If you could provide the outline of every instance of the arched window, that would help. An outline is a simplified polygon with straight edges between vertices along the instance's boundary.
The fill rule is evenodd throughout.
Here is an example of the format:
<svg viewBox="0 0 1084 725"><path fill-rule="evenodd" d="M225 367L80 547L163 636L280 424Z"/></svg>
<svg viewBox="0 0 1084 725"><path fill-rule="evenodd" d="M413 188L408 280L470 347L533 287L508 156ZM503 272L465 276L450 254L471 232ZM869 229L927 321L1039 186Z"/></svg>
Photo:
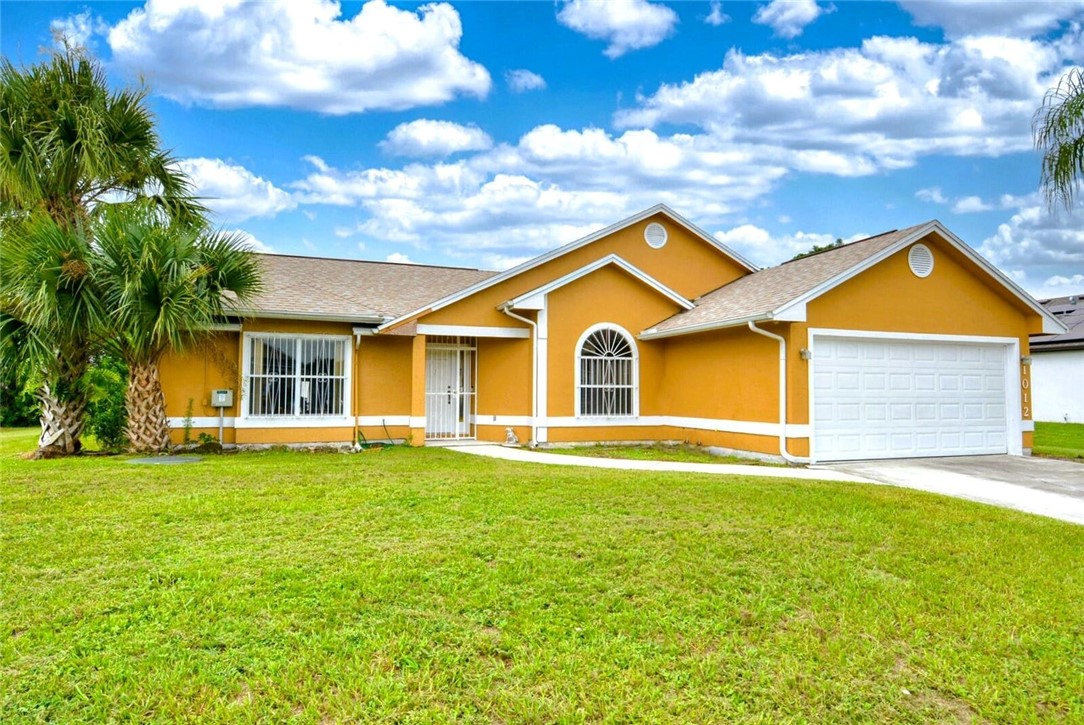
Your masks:
<svg viewBox="0 0 1084 725"><path fill-rule="evenodd" d="M637 415L638 401L638 387L637 350L632 338L626 331L614 325L597 325L587 330L581 338L577 351L577 370L576 381L577 395L576 416L631 417Z"/></svg>

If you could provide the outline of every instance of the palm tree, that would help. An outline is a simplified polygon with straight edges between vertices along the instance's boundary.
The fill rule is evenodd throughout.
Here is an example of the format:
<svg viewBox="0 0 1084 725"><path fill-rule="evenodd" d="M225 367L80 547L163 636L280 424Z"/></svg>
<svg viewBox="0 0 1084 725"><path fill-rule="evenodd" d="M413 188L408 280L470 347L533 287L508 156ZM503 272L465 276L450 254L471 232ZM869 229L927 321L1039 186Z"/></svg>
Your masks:
<svg viewBox="0 0 1084 725"><path fill-rule="evenodd" d="M35 397L40 405L41 434L38 445L38 454L45 457L78 453L88 398L83 378L89 364L88 350L101 319L99 299L90 275L92 248L81 226L64 227L45 214L36 214L9 225L9 232L0 236L0 256L3 260L3 275L0 284L0 314L5 358L16 358L22 373L36 383Z"/></svg>
<svg viewBox="0 0 1084 725"><path fill-rule="evenodd" d="M198 223L204 211L155 132L153 117L146 106L146 89L110 91L100 66L79 49L69 46L41 64L19 69L4 58L0 64L0 236L4 241L4 274L0 284L0 310L33 328L35 375L40 381L37 397L42 405L42 433L38 454L51 455L78 452L86 403L79 378L88 366L94 333L85 326L92 321L96 296L87 285L80 265L86 261L89 221L97 211L113 201L145 197L172 216ZM29 254L16 273L13 259L15 250ZM42 248L33 253L24 248L40 244ZM78 316L69 315L69 308L78 309Z"/></svg>
<svg viewBox="0 0 1084 725"><path fill-rule="evenodd" d="M209 233L196 226L170 221L146 205L136 204L105 210L95 229L96 257L93 272L108 318L105 324L107 347L126 361L130 372L126 396L129 441L134 451L161 452L170 448L169 430L159 372L159 360L167 350L184 351L209 333L214 323L228 316L236 303L246 301L261 290L258 261L238 235Z"/></svg>
<svg viewBox="0 0 1084 725"><path fill-rule="evenodd" d="M1043 153L1041 184L1051 208L1061 203L1071 212L1075 188L1084 175L1084 76L1080 69L1073 69L1063 76L1056 87L1048 91L1033 120L1033 132L1036 148Z"/></svg>

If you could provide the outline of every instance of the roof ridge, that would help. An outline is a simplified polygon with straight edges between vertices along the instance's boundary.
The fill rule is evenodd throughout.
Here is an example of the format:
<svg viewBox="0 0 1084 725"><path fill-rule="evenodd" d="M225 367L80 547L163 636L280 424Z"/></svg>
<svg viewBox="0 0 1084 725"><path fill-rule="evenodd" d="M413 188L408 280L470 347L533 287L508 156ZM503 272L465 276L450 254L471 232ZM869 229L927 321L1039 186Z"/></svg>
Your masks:
<svg viewBox="0 0 1084 725"><path fill-rule="evenodd" d="M498 271L472 267L448 265L430 264L414 262L398 262L322 256L314 255L288 254L269 252L253 252L253 254L263 257L270 257L294 259L309 259L319 261L362 263L366 264L391 265L398 267L418 267L432 269L442 269L461 270L479 272L495 273Z"/></svg>
<svg viewBox="0 0 1084 725"><path fill-rule="evenodd" d="M936 220L931 220L913 226L889 230L867 237L849 242L845 242L838 246L833 246L786 260L775 266L780 267L792 263L818 256L844 248L878 239L888 235L920 228L930 224Z"/></svg>

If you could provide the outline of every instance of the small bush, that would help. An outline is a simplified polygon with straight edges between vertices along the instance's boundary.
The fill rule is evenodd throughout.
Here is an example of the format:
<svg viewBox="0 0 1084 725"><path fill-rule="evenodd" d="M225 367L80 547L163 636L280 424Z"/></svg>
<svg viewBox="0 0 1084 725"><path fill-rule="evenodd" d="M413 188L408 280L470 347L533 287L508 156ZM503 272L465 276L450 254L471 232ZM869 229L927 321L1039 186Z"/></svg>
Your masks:
<svg viewBox="0 0 1084 725"><path fill-rule="evenodd" d="M87 429L93 435L104 450L122 450L127 444L126 429L127 417L125 402L125 392L128 374L127 367L120 359L110 356L97 357L88 374L88 383L90 390L90 402L88 406Z"/></svg>

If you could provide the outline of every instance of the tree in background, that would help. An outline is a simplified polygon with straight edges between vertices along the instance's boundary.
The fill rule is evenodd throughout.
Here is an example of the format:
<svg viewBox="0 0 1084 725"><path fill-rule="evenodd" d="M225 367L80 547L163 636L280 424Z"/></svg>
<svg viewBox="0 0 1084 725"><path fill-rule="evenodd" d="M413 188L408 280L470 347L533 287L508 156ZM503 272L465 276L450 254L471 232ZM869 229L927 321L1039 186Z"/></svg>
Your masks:
<svg viewBox="0 0 1084 725"><path fill-rule="evenodd" d="M837 238L834 242L822 245L815 245L808 251L797 254L791 258L791 261L795 260L840 247L844 244L842 238Z"/></svg>
<svg viewBox="0 0 1084 725"><path fill-rule="evenodd" d="M5 266L0 281L0 311L31 329L24 341L27 358L34 363L30 378L38 383L35 396L41 403L42 436L39 441L39 455L60 455L78 452L88 396L83 376L91 359L95 330L90 326L104 318L97 293L89 283L90 222L96 213L113 202L145 197L166 214L193 224L201 223L204 210L194 199L187 178L176 169L173 158L162 147L146 104L146 89L110 91L102 68L81 49L67 44L46 62L20 69L5 59L0 64L0 247Z"/></svg>
<svg viewBox="0 0 1084 725"><path fill-rule="evenodd" d="M1043 153L1040 184L1050 207L1062 205L1071 212L1076 185L1084 178L1084 76L1080 69L1073 69L1063 76L1056 87L1048 91L1033 120L1033 132L1036 148Z"/></svg>
<svg viewBox="0 0 1084 725"><path fill-rule="evenodd" d="M202 228L170 220L143 203L107 208L98 221L95 232L96 247L93 274L108 316L106 348L125 361L129 375L125 401L128 418L127 436L132 450L144 452L162 452L170 447L169 430L159 372L159 360L167 350L184 351L210 332L214 323L227 315L235 303L247 301L261 289L259 262L237 235L207 233Z"/></svg>

